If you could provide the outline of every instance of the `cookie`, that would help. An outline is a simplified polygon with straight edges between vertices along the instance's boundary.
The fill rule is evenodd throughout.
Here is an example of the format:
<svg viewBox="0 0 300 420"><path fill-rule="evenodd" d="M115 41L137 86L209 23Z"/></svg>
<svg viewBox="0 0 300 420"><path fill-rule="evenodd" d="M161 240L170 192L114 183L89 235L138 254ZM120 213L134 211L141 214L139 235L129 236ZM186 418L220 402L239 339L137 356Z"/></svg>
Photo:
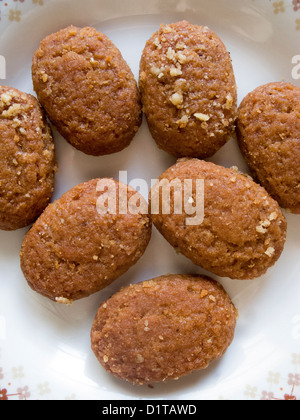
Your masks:
<svg viewBox="0 0 300 420"><path fill-rule="evenodd" d="M21 250L21 267L28 283L33 290L59 303L68 303L86 297L103 289L126 272L140 259L145 251L150 240L152 224L148 215L143 212L125 210L119 210L119 204L114 207L110 204L116 196L118 204L120 190L127 200L144 200L133 188L124 185L115 180L95 179L77 186L73 188L49 206L26 235ZM101 190L99 185L110 187L109 194ZM106 208L106 202L109 198L108 205Z"/></svg>
<svg viewBox="0 0 300 420"><path fill-rule="evenodd" d="M206 27L193 25L186 21L166 25L162 25L159 31L154 34L146 44L141 58L139 83L141 92L143 107L151 133L159 148L177 157L188 157L207 158L212 156L227 142L234 131L237 114L237 88L231 58L224 44L214 32Z"/></svg>
<svg viewBox="0 0 300 420"><path fill-rule="evenodd" d="M289 83L276 82L260 86L245 97L240 106L237 127L237 135L240 148L255 178L283 208L300 215L300 92L300 88Z"/></svg>
<svg viewBox="0 0 300 420"><path fill-rule="evenodd" d="M33 58L32 70L33 84L39 100L45 109L50 119L64 138L77 149L87 154L97 156L110 154L118 152L129 146L141 123L141 108L139 91L133 73L117 48L107 36L90 27L82 28L70 26L45 38L41 43Z"/></svg>
<svg viewBox="0 0 300 420"><path fill-rule="evenodd" d="M221 277L227 277L240 280L249 280L262 276L271 267L275 264L281 255L285 245L287 224L284 216L277 202L271 198L264 188L257 184L252 180L232 169L227 169L209 162L193 159L185 159L177 163L162 174L157 185L151 189L150 198L151 217L156 228L175 249L187 257L195 264ZM183 201L181 213L178 210L178 198ZM166 199L170 204L170 212L166 212ZM156 203L158 199L162 205L156 212ZM164 195L168 186L172 187L169 195ZM192 184L185 184L186 180L190 180Z"/></svg>
<svg viewBox="0 0 300 420"><path fill-rule="evenodd" d="M205 369L213 361L221 358L227 350L234 338L237 316L237 312L230 298L221 285L209 278L194 275L167 275L127 287L115 294L100 307L95 318L91 332L91 342L94 353L101 364L107 371L120 379L139 385L163 382L173 379L177 379L194 371Z"/></svg>
<svg viewBox="0 0 300 420"><path fill-rule="evenodd" d="M0 215L0 229L10 231L19 229L30 225L39 217L51 200L54 191L55 175L57 169L55 157L55 147L50 128L46 120L44 113L36 99L31 95L10 87L0 86Z"/></svg>

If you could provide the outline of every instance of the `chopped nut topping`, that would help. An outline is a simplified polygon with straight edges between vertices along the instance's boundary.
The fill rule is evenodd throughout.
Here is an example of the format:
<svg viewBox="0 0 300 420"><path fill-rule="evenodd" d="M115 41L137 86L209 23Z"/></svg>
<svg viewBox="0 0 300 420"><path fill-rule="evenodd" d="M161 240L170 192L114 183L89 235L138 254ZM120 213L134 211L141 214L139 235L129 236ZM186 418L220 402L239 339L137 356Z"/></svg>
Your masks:
<svg viewBox="0 0 300 420"><path fill-rule="evenodd" d="M11 106L10 107L9 109L2 112L2 116L5 118L13 117L14 116L18 115L21 109L21 105L19 104L15 104Z"/></svg>
<svg viewBox="0 0 300 420"><path fill-rule="evenodd" d="M42 79L44 83L45 81L45 84L48 80L48 75L47 74L43 74Z"/></svg>
<svg viewBox="0 0 300 420"><path fill-rule="evenodd" d="M180 93L177 92L175 93L170 97L170 101L171 101L173 105L178 106L182 104L183 102L183 95Z"/></svg>
<svg viewBox="0 0 300 420"><path fill-rule="evenodd" d="M270 215L269 220L272 221L277 220L278 216L279 215L275 212L274 212Z"/></svg>
<svg viewBox="0 0 300 420"><path fill-rule="evenodd" d="M171 68L170 69L170 74L172 77L176 77L182 75L182 71L179 68L173 67Z"/></svg>
<svg viewBox="0 0 300 420"><path fill-rule="evenodd" d="M262 222L261 221L260 225L257 226L256 231L259 233L263 233L263 234L267 232L267 228L270 227L271 223L270 220L266 220Z"/></svg>
<svg viewBox="0 0 300 420"><path fill-rule="evenodd" d="M185 128L187 125L189 121L189 119L187 115L184 115L181 119L176 122L180 128Z"/></svg>
<svg viewBox="0 0 300 420"><path fill-rule="evenodd" d="M176 52L170 47L169 46L167 53L167 58L172 61L173 60L174 60L176 56Z"/></svg>
<svg viewBox="0 0 300 420"><path fill-rule="evenodd" d="M271 258L274 254L275 253L275 249L273 247L269 247L265 253L265 254Z"/></svg>
<svg viewBox="0 0 300 420"><path fill-rule="evenodd" d="M155 38L154 42L153 43L157 48L161 48L161 46L159 38Z"/></svg>
<svg viewBox="0 0 300 420"><path fill-rule="evenodd" d="M154 76L158 76L161 72L162 71L158 68L154 66L152 66L150 70L150 71Z"/></svg>
<svg viewBox="0 0 300 420"><path fill-rule="evenodd" d="M226 100L225 109L230 110L232 108L233 104L233 98L231 94L229 94L228 96L227 94Z"/></svg>
<svg viewBox="0 0 300 420"><path fill-rule="evenodd" d="M210 295L209 298L211 301L216 302L216 300L214 296L212 295Z"/></svg>
<svg viewBox="0 0 300 420"><path fill-rule="evenodd" d="M5 93L1 95L1 98L0 98L3 103L3 104L8 105L12 104L11 103L12 98L9 94Z"/></svg>
<svg viewBox="0 0 300 420"><path fill-rule="evenodd" d="M177 56L178 60L181 64L185 64L187 60L187 58L184 54L180 53L178 53Z"/></svg>
<svg viewBox="0 0 300 420"><path fill-rule="evenodd" d="M210 120L210 116L207 115L202 113L195 113L194 116L201 121L206 122Z"/></svg>
<svg viewBox="0 0 300 420"><path fill-rule="evenodd" d="M204 290L202 290L201 293L200 297L203 298L207 296L208 295L208 291Z"/></svg>
<svg viewBox="0 0 300 420"><path fill-rule="evenodd" d="M73 304L73 300L68 299L63 297L58 297L54 299L56 300L55 301L60 304L72 305Z"/></svg>
<svg viewBox="0 0 300 420"><path fill-rule="evenodd" d="M264 234L268 231L266 229L261 226L263 225L259 225L256 227L256 231L259 233Z"/></svg>
<svg viewBox="0 0 300 420"><path fill-rule="evenodd" d="M109 359L108 356L105 355L103 358L104 363L107 363Z"/></svg>

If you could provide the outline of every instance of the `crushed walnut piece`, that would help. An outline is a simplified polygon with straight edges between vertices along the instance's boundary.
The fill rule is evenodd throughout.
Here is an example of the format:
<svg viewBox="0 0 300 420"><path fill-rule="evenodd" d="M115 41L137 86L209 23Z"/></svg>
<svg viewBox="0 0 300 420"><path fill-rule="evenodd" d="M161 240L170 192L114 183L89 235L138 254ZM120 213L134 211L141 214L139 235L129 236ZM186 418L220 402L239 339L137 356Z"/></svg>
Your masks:
<svg viewBox="0 0 300 420"><path fill-rule="evenodd" d="M230 110L233 106L233 98L231 94L228 94L226 97L226 103L224 107L225 109Z"/></svg>
<svg viewBox="0 0 300 420"><path fill-rule="evenodd" d="M62 304L68 305L68 306L73 304L73 300L67 299L69 298L60 297L56 297L55 300L57 303Z"/></svg>
<svg viewBox="0 0 300 420"><path fill-rule="evenodd" d="M13 104L15 105L11 105L8 110L4 110L2 113L2 117L7 118L14 117L18 115L20 113L21 109L21 105L19 104Z"/></svg>
<svg viewBox="0 0 300 420"><path fill-rule="evenodd" d="M190 118L186 115L184 115L181 119L176 122L179 127L180 128L184 128L188 125L189 119Z"/></svg>
<svg viewBox="0 0 300 420"><path fill-rule="evenodd" d="M175 106L179 106L182 105L183 101L183 97L182 93L178 92L175 92L170 98L171 103Z"/></svg>
<svg viewBox="0 0 300 420"><path fill-rule="evenodd" d="M194 116L198 119L203 122L206 122L210 120L210 116L207 115L202 113L195 113Z"/></svg>
<svg viewBox="0 0 300 420"><path fill-rule="evenodd" d="M202 290L200 296L202 298L206 297L208 295L208 291L206 290Z"/></svg>
<svg viewBox="0 0 300 420"><path fill-rule="evenodd" d="M4 105L9 106L11 104L12 98L8 93L3 93L0 98L1 101Z"/></svg>
<svg viewBox="0 0 300 420"><path fill-rule="evenodd" d="M274 254L275 253L275 249L273 247L269 247L266 251L265 253L267 256L271 258Z"/></svg>
<svg viewBox="0 0 300 420"><path fill-rule="evenodd" d="M182 75L182 71L179 68L175 67L171 67L170 70L170 74L172 77L176 77Z"/></svg>

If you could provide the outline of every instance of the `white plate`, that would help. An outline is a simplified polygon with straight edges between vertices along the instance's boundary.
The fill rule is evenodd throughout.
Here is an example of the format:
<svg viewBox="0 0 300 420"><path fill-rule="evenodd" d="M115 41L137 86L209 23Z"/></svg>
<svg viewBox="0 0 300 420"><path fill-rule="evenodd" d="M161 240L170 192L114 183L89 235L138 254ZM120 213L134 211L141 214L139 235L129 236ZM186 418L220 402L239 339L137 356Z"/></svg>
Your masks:
<svg viewBox="0 0 300 420"><path fill-rule="evenodd" d="M90 328L99 304L123 285L148 279L167 273L205 272L182 257L178 256L155 230L151 243L145 255L136 266L109 288L70 307L59 306L30 290L19 268L19 251L26 229L15 232L0 232L0 399L88 399L92 400L129 399L282 399L292 396L300 397L300 284L299 280L300 216L288 215L288 237L285 250L279 262L262 279L240 282L227 279L219 279L230 294L240 313L235 340L224 358L204 372L196 373L175 382L148 387L136 388L113 378L99 365L90 349ZM120 49L137 77L140 56L146 41L161 23L169 23L183 19L211 27L224 41L231 52L239 90L239 101L251 90L266 82L284 80L299 84L292 76L292 57L299 54L300 26L300 1L230 0L106 0L48 0L22 1L5 0L0 2L0 55L6 59L6 79L2 83L33 94L30 69L31 58L40 41L47 35L70 24L93 26L108 35ZM80 182L101 176L118 178L120 170L128 170L129 181L135 178L154 179L176 161L164 152L158 151L145 122L130 147L117 155L95 158L86 156L75 150L54 131L60 169L54 199ZM237 166L246 172L246 166L233 139L211 160L226 167ZM298 74L295 67L294 76Z"/></svg>

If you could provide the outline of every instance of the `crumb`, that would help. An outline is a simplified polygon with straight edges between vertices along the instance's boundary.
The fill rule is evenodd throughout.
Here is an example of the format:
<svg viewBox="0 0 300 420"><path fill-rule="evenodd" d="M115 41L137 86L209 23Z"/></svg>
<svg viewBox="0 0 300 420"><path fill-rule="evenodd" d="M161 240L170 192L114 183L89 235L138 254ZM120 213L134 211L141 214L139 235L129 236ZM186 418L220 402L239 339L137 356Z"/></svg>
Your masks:
<svg viewBox="0 0 300 420"><path fill-rule="evenodd" d="M68 305L68 306L73 304L73 300L68 299L63 297L58 297L54 299L56 300L56 302L60 304L63 304Z"/></svg>

